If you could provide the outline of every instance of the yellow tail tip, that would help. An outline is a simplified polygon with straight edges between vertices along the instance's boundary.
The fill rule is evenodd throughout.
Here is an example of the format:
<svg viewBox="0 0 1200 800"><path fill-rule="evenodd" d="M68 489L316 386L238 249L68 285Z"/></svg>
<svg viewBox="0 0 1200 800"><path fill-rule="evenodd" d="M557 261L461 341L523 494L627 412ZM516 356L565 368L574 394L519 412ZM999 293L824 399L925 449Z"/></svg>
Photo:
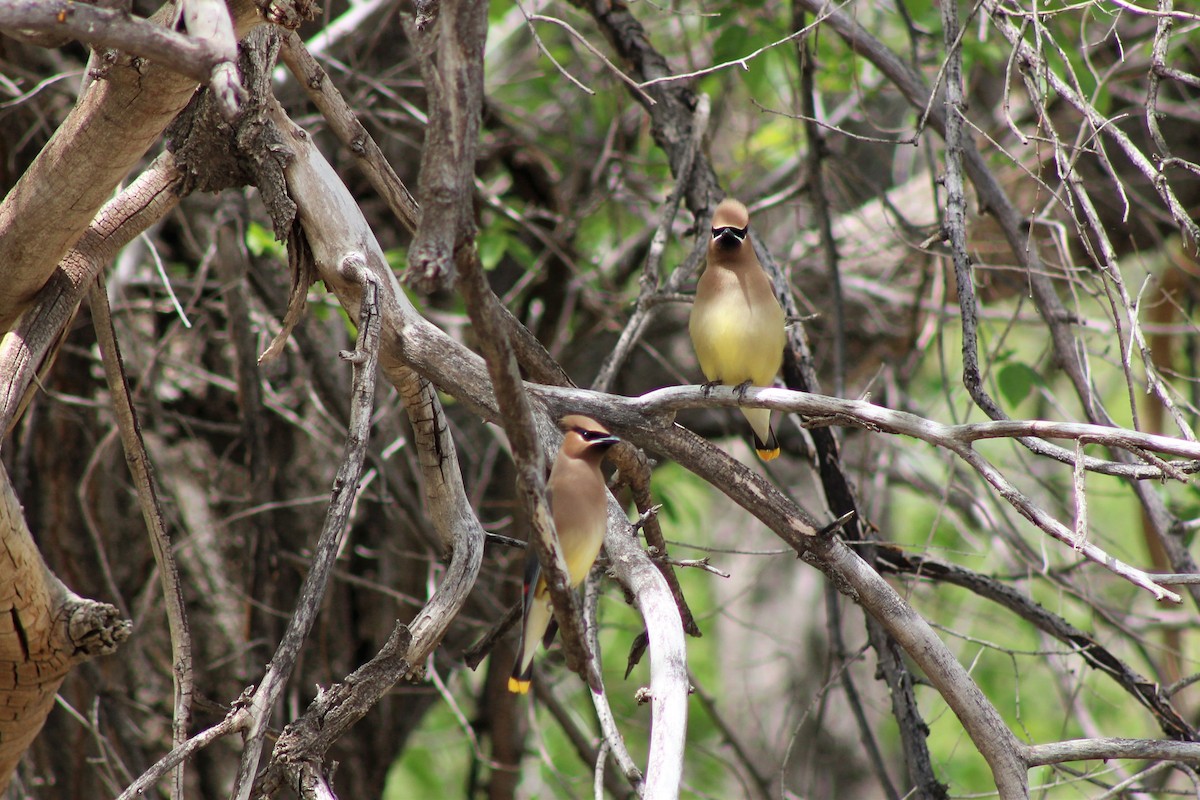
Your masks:
<svg viewBox="0 0 1200 800"><path fill-rule="evenodd" d="M531 685L531 681L527 680L523 680L513 677L509 677L507 685L508 691L517 694L525 695L529 692Z"/></svg>
<svg viewBox="0 0 1200 800"><path fill-rule="evenodd" d="M770 461L776 459L780 454L781 450L778 447L770 450L758 449L756 451L759 457L764 461Z"/></svg>

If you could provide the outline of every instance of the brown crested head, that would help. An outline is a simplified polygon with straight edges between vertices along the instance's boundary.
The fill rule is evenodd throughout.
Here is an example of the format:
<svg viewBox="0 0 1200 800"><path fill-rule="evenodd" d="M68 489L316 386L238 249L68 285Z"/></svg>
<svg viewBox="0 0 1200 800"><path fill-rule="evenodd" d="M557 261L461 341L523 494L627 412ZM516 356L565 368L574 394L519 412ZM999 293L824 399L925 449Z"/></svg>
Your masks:
<svg viewBox="0 0 1200 800"><path fill-rule="evenodd" d="M748 211L743 203L728 197L720 203L714 213L712 220L712 239L710 243L710 251L729 253L739 250L747 241L749 222Z"/></svg>
<svg viewBox="0 0 1200 800"><path fill-rule="evenodd" d="M564 430L565 435L561 450L562 454L574 458L586 458L599 462L606 451L620 440L609 432L603 425L588 417L581 415L569 415L560 419L560 427Z"/></svg>

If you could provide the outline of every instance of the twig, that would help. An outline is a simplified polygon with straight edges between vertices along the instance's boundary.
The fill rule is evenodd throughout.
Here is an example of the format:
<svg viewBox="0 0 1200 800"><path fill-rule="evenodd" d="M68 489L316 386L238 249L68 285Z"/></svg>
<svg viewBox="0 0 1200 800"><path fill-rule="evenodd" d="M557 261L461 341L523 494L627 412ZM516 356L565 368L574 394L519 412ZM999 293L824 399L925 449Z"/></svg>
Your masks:
<svg viewBox="0 0 1200 800"><path fill-rule="evenodd" d="M138 416L133 404L111 314L103 273L100 273L89 291L89 300L99 346L104 357L103 361L126 462L137 489L138 497L160 578L172 649L173 707L172 740L175 747L181 746L187 739L191 720L194 684L191 638L183 592L157 489L143 441ZM184 789L184 771L181 765L172 772L171 796L175 800L182 800Z"/></svg>
<svg viewBox="0 0 1200 800"><path fill-rule="evenodd" d="M714 699L703 687L693 673L689 671L689 679L692 689L692 693L699 701L705 712L732 750L742 768L749 776L761 800L771 800L770 781L756 766L740 736L719 712Z"/></svg>
<svg viewBox="0 0 1200 800"><path fill-rule="evenodd" d="M560 73L578 88L588 95L595 95L595 91L584 84L564 68L544 44L534 25L533 20L526 11L523 4L517 2L518 9L525 18L528 29L537 47L550 61ZM576 37L582 39L573 29L563 23ZM551 18L540 17L540 19L549 21Z"/></svg>
<svg viewBox="0 0 1200 800"><path fill-rule="evenodd" d="M249 720L233 796L238 800L248 800L254 783L268 722L323 600L333 564L348 528L347 521L356 494L368 443L374 398L376 370L379 357L380 315L375 277L364 267L362 255L346 256L341 265L343 279L360 284L362 292L358 318L359 331L355 351L341 355L353 365L350 423L342 462L338 469L328 510L314 553L311 567L302 584L296 609L264 677L248 702Z"/></svg>
<svg viewBox="0 0 1200 800"><path fill-rule="evenodd" d="M1175 768L1176 763L1163 761L1155 764L1115 784L1103 794L1096 796L1093 800L1112 800L1129 796L1126 791L1136 784L1147 785L1148 779L1162 772Z"/></svg>
<svg viewBox="0 0 1200 800"><path fill-rule="evenodd" d="M721 71L733 66L738 66L745 70L749 69L748 63L767 51L805 35L818 26L832 11L825 11L818 14L812 23L786 36L761 47L742 57L691 72L669 75L646 80L638 84L639 89L655 85L688 80ZM840 8L849 4L850 0L845 0L836 7Z"/></svg>
<svg viewBox="0 0 1200 800"><path fill-rule="evenodd" d="M1163 687L1135 671L1093 636L1081 630L1000 580L974 572L963 567L916 554L907 554L894 547L885 546L880 548L879 562L884 570L925 580L943 582L962 587L1008 610L1045 633L1070 646L1088 666L1109 676L1113 681L1154 715L1164 735L1174 738L1194 739L1196 734L1193 728L1171 704L1170 700L1174 687ZM1162 575L1152 574L1155 581L1162 584L1171 584Z"/></svg>
<svg viewBox="0 0 1200 800"><path fill-rule="evenodd" d="M546 708L582 761L594 767L598 762L600 751L607 742L603 739L601 747L594 746L589 735L580 730L576 716L564 706L555 695L552 688L543 681L534 680L533 691L539 703ZM638 796L615 772L605 771L602 776L605 787L615 798L633 798Z"/></svg>
<svg viewBox="0 0 1200 800"><path fill-rule="evenodd" d="M606 694L601 684L601 690L590 693L604 739L600 752L609 751L637 796L642 797L644 785L644 777L632 757L618 727ZM584 617L588 622L587 630L592 654L596 662L596 672L601 675L597 612L599 592L598 581L589 576L585 586L583 609Z"/></svg>
<svg viewBox="0 0 1200 800"><path fill-rule="evenodd" d="M888 773L875 735L867 718L850 670L851 658L847 650L842 629L841 597L832 583L826 583L827 628L829 632L830 644L844 695L852 713L869 762L883 792L889 800L899 800L899 795ZM893 698L893 715L899 724L906 755L912 755L915 748L920 762L913 764L909 758L909 771L917 785L923 789L936 782L927 748L913 747L909 741L916 737L925 738L922 729L924 722L914 708L896 708L901 693L894 693ZM878 669L885 672L904 671L903 679L912 684L912 675L908 674L896 652L889 652L891 641L875 646L879 665ZM897 678L888 676L889 686L897 683Z"/></svg>
<svg viewBox="0 0 1200 800"><path fill-rule="evenodd" d="M655 558L656 562L660 561L675 566L685 568L696 568L727 579L732 576L728 573L710 564L709 556L701 559L691 559Z"/></svg>
<svg viewBox="0 0 1200 800"><path fill-rule="evenodd" d="M360 167L374 188L387 203L394 216L410 233L415 232L421 213L414 198L396 173L373 138L362 124L326 72L309 52L295 31L283 38L281 57L309 98L320 111L339 140L357 159Z"/></svg>
<svg viewBox="0 0 1200 800"><path fill-rule="evenodd" d="M497 640L501 638L521 619L522 611L522 605L519 601L510 606L505 615L490 628L485 635L463 653L461 657L468 668L474 670L492 650Z"/></svg>
<svg viewBox="0 0 1200 800"><path fill-rule="evenodd" d="M116 800L135 800L141 798L167 774L193 755L211 744L242 729L247 720L244 706L238 705L219 723L176 746L126 787Z"/></svg>
<svg viewBox="0 0 1200 800"><path fill-rule="evenodd" d="M701 95L697 103L687 146L684 150L674 188L663 209L644 265L640 291L634 312L618 340L603 362L592 387L598 391L608 391L631 351L655 317L660 306L661 260L670 231L686 188L692 180L692 169L703 138L707 131L711 109L711 102L707 95ZM680 267L673 272L666 291L673 294L685 278L690 277L691 270ZM702 237L698 237L698 241L707 241Z"/></svg>
<svg viewBox="0 0 1200 800"><path fill-rule="evenodd" d="M1082 97L1075 89L1068 85L1052 70L1048 69L1041 55L1022 39L1020 32L996 0L981 0L996 28L1015 49L1020 67L1030 70L1048 82L1052 89L1083 116L1095 129L1114 141L1130 162L1155 189L1180 228L1193 243L1200 242L1200 228L1180 202L1168 183L1161 177L1153 164L1137 147L1120 127L1110 124L1108 119Z"/></svg>
<svg viewBox="0 0 1200 800"><path fill-rule="evenodd" d="M625 74L615 65L585 37L562 19L534 14L527 17L530 21L548 22L560 26L566 30L588 50L602 60L605 65L621 80L637 93L649 105L655 105L656 101L642 89L642 86Z"/></svg>
<svg viewBox="0 0 1200 800"><path fill-rule="evenodd" d="M1070 379L1090 421L1115 426L1092 387L1082 355L1076 349L1076 339L1067 324L1068 316L1054 283L1045 272L1035 241L1029 237L1025 221L971 141L963 140L963 165L979 196L981 206L995 217L1014 256L1026 272L1034 302L1050 333L1054 353ZM1178 204L1168 186L1155 180L1153 167L1129 142L1128 137L1087 104L1051 72L1033 50L1021 40L1024 28L1018 31L995 0L981 0L998 29L1013 44L1017 66L1045 75L1056 91L1068 91L1063 97L1087 116L1097 129L1118 140L1127 154L1160 191L1167 194L1173 216L1191 226L1185 215L1180 216ZM843 11L833 11L827 22L854 50L864 56L892 81L912 106L926 109L929 93L923 78ZM1196 571L1196 563L1179 536L1161 496L1139 484L1132 485L1176 571L1185 572ZM1033 441L1019 440L1036 453L1064 460L1070 456ZM930 122L936 130L945 131L945 115L937 107L929 106ZM793 0L815 13L825 8L824 0ZM1109 473L1137 477L1139 473L1115 471ZM1125 462L1133 459L1128 454L1116 454ZM1200 591L1193 591L1193 599L1200 599Z"/></svg>
<svg viewBox="0 0 1200 800"><path fill-rule="evenodd" d="M833 329L833 395L844 396L845 372L846 328L844 314L844 302L837 244L834 236L830 204L825 184L823 166L826 147L824 138L816 119L816 93L814 75L817 69L811 37L806 37L800 42L797 52L801 79L800 88L807 152L807 188L817 229L820 235L821 249L829 279L833 301L832 317ZM793 27L805 31L806 14L800 7L793 5L792 12Z"/></svg>

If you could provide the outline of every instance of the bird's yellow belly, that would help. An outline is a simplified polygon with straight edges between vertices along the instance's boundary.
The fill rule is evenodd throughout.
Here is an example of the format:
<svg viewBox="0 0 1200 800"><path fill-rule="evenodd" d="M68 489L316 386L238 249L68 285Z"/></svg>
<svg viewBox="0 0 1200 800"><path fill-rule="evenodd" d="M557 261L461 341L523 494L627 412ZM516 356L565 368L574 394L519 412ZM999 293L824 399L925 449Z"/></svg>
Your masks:
<svg viewBox="0 0 1200 800"><path fill-rule="evenodd" d="M573 587L580 585L587 575L597 558L603 543L607 520L603 508L598 518L603 522L582 537L577 547L563 549L568 572L570 583Z"/></svg>
<svg viewBox="0 0 1200 800"><path fill-rule="evenodd" d="M700 313L694 313L689 326L699 363L706 378L710 381L718 381L726 385L736 385L748 380L759 386L770 386L781 365L784 342L783 320L774 314L753 314L739 293L729 293L733 295L728 301L712 303Z"/></svg>

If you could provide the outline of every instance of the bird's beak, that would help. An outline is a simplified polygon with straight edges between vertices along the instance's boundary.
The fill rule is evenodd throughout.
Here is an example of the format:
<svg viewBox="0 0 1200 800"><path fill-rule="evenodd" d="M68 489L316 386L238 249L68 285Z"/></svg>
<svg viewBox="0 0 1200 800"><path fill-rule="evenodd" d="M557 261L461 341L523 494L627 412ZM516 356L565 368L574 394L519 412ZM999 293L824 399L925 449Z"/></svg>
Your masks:
<svg viewBox="0 0 1200 800"><path fill-rule="evenodd" d="M621 441L618 437L611 435L605 437L593 440L589 442L589 446L594 447L600 450L606 450L617 444Z"/></svg>
<svg viewBox="0 0 1200 800"><path fill-rule="evenodd" d="M737 246L745 240L747 233L747 229L743 228L735 228L731 226L726 226L719 228L713 228L712 233L714 242L725 248L732 248Z"/></svg>

